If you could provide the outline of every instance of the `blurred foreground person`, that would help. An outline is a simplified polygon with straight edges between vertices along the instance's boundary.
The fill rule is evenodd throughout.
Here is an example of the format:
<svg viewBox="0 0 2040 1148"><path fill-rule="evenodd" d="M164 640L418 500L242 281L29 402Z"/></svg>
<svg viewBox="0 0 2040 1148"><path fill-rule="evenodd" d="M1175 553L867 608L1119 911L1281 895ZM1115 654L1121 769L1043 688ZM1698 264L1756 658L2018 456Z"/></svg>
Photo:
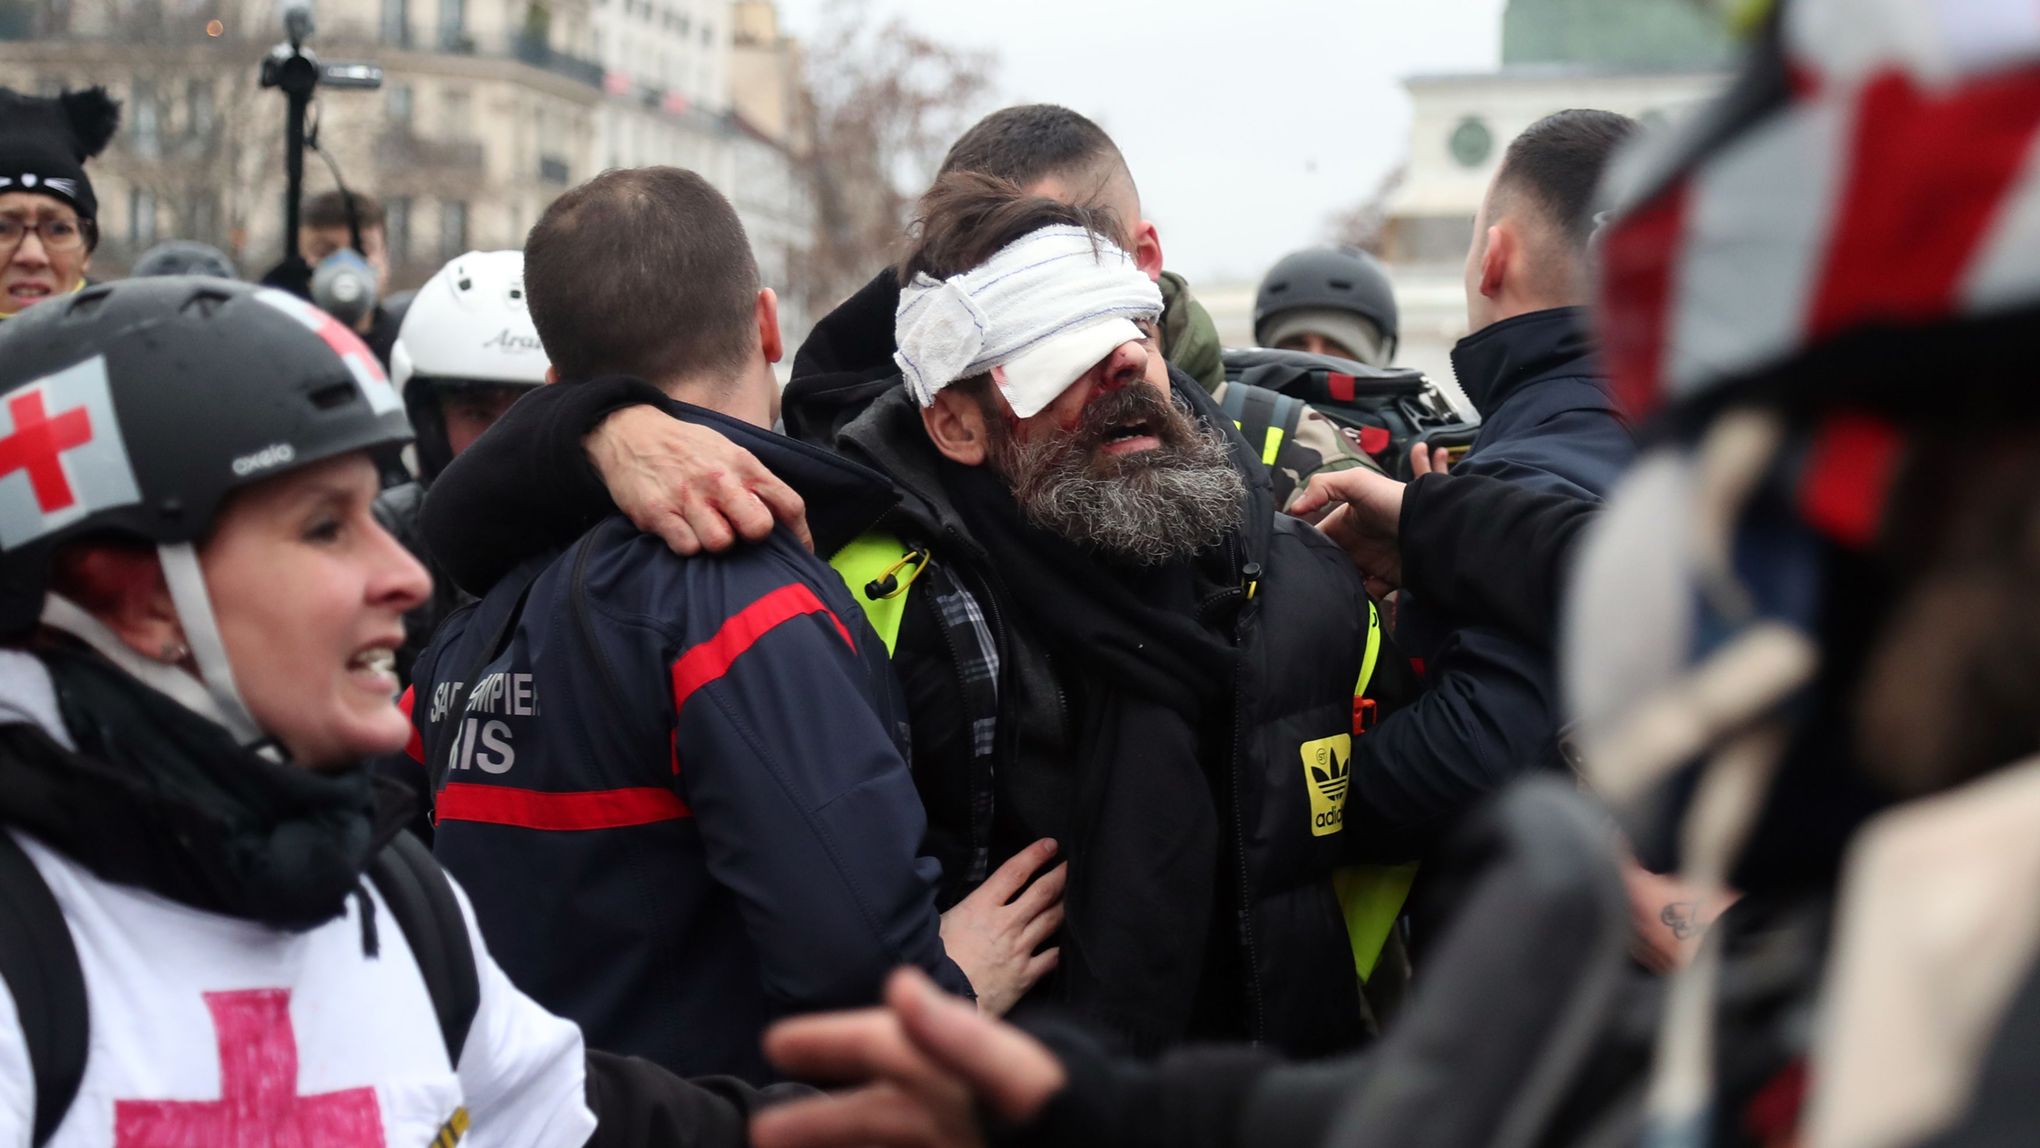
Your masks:
<svg viewBox="0 0 2040 1148"><path fill-rule="evenodd" d="M0 319L5 319L42 300L81 290L97 239L96 196L84 163L105 148L119 124L119 105L99 86L50 98L33 97L0 87L0 261Z"/></svg>
<svg viewBox="0 0 2040 1148"><path fill-rule="evenodd" d="M1387 367L1394 357L1398 336L1398 308L1387 272L1372 255L1354 249L1326 247L1294 252L1275 263L1257 289L1254 310L1254 339L1259 346L1343 358L1376 367Z"/></svg>
<svg viewBox="0 0 2040 1148"><path fill-rule="evenodd" d="M971 1144L984 1139L974 1102L998 1121L999 1143L1162 1145L1730 1145L1757 1148L1964 1148L2040 1141L2040 1092L2031 1087L2040 1035L2040 737L2031 700L2040 692L2040 399L2025 381L2040 317L2040 190L2029 165L2040 130L2040 16L1995 3L1801 0L1776 12L1729 95L1624 169L1603 255L1603 320L1611 368L1629 409L1654 420L1654 444L1577 554L1563 653L1590 785L1617 809L1644 859L1701 886L1745 890L1666 990L1640 985L1621 960L1625 913L1609 848L1579 802L1536 782L1513 789L1475 826L1468 899L1401 1026L1366 1058L1308 1068L1274 1068L1243 1053L1209 1054L1147 1069L1107 1062L1076 1039L1027 1040L899 983L890 1012L811 1020L773 1034L782 1062L887 1083L756 1121L758 1145ZM1937 379L1935 403L1919 403L1922 371Z"/></svg>
<svg viewBox="0 0 2040 1148"><path fill-rule="evenodd" d="M429 592L425 572L372 518L380 455L410 439L399 400L358 338L312 307L281 292L206 279L158 278L104 285L41 305L0 332L0 384L12 461L0 484L0 980L0 1142L8 1145L449 1144L462 1139L514 1145L740 1144L742 1112L762 1095L732 1081L695 1087L645 1064L585 1051L578 1031L522 995L490 958L460 892L400 826L407 812L360 762L403 745L408 726L391 699L402 615Z"/></svg>

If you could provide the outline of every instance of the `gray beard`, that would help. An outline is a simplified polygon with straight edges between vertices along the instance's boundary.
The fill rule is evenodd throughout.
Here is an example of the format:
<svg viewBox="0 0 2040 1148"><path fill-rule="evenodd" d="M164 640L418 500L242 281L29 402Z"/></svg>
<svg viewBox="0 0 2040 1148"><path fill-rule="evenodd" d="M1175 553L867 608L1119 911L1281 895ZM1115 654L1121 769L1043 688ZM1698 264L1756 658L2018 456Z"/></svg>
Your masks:
<svg viewBox="0 0 2040 1148"><path fill-rule="evenodd" d="M1247 486L1231 461L1227 440L1203 425L1177 403L1180 426L1159 430L1160 448L1122 459L1065 437L1022 443L1000 424L993 423L992 461L1009 485L1027 522L1080 546L1141 566L1159 566L1189 559L1235 531L1243 521Z"/></svg>

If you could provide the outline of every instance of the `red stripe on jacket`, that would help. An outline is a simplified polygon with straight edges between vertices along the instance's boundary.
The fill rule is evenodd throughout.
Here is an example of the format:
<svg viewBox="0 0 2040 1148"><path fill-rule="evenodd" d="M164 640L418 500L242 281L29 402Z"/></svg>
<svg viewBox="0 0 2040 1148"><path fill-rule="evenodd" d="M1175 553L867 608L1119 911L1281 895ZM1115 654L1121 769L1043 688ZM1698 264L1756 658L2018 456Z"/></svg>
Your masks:
<svg viewBox="0 0 2040 1148"><path fill-rule="evenodd" d="M691 810L675 791L654 786L578 792L548 792L485 784L449 783L440 790L435 801L436 821L466 821L552 831L571 831L621 828L689 818Z"/></svg>
<svg viewBox="0 0 2040 1148"><path fill-rule="evenodd" d="M826 614L853 652L856 646L845 624L804 584L795 583L766 594L725 621L714 636L684 652L674 663L671 673L676 715L694 692L722 677L736 660L767 633L788 620L815 613Z"/></svg>

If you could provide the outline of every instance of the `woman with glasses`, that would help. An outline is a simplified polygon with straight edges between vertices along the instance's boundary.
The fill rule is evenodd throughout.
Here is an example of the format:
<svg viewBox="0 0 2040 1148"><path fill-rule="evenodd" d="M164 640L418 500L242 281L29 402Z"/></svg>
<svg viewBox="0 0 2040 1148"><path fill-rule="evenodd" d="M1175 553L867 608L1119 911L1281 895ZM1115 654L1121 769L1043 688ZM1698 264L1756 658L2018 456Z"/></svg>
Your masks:
<svg viewBox="0 0 2040 1148"><path fill-rule="evenodd" d="M118 125L119 107L100 86L51 98L32 97L0 87L0 319L7 318L44 299L81 290L97 238L96 198L83 164L103 149Z"/></svg>

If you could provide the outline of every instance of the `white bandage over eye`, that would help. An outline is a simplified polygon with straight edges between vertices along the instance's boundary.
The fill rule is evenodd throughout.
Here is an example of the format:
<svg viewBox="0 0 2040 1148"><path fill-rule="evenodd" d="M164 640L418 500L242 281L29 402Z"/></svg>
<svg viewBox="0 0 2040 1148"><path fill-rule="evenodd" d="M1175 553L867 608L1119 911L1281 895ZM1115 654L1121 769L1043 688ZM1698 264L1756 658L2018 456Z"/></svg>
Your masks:
<svg viewBox="0 0 2040 1148"><path fill-rule="evenodd" d="M1006 246L981 266L943 281L921 274L903 288L896 316L896 360L910 393L925 407L946 385L999 368L998 385L1017 418L1033 417L1119 345L1145 337L1136 320L1155 320L1163 310L1159 289L1118 246L1081 227L1055 225L1036 230Z"/></svg>

